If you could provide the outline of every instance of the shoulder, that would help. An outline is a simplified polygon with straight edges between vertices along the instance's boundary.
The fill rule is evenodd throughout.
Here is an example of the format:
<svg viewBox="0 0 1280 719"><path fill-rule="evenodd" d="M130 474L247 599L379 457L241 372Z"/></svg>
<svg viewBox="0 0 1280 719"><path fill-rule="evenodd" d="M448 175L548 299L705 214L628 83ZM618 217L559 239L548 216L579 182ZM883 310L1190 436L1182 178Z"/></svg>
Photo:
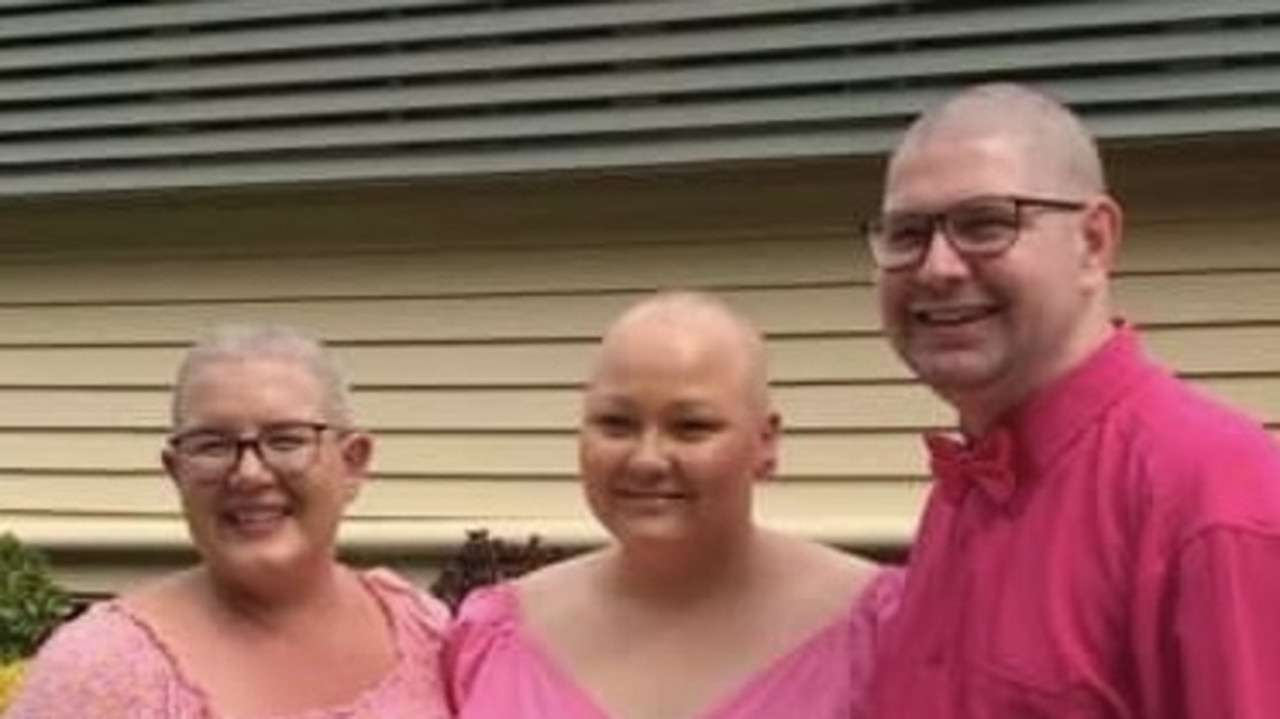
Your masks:
<svg viewBox="0 0 1280 719"><path fill-rule="evenodd" d="M766 605L777 609L766 622L793 622L800 628L828 627L835 643L851 652L862 653L875 644L880 628L896 610L902 590L902 573L842 550L815 542L775 534L769 567L764 576L764 590L768 598Z"/></svg>
<svg viewBox="0 0 1280 719"><path fill-rule="evenodd" d="M444 603L394 570L380 567L359 572L359 576L369 591L379 598L393 615L409 618L422 627L432 636L438 638L442 637L448 627L450 620L450 612Z"/></svg>
<svg viewBox="0 0 1280 719"><path fill-rule="evenodd" d="M767 559L766 572L776 586L799 588L804 597L827 597L841 604L847 604L861 596L874 582L880 571L880 566L870 560L828 545L813 541L770 532L761 532L761 537L767 549L765 553Z"/></svg>
<svg viewBox="0 0 1280 719"><path fill-rule="evenodd" d="M859 631L867 628L876 629L896 612L905 585L905 570L900 567L884 565L841 549L810 541L787 538L774 560L779 566L771 572L771 584L782 588L784 604L792 604L792 611L825 613L842 617Z"/></svg>
<svg viewBox="0 0 1280 719"><path fill-rule="evenodd" d="M1172 515L1165 518L1186 526L1238 525L1243 519L1265 517L1271 531L1280 531L1280 445L1260 421L1203 393L1172 376L1150 381L1142 394L1123 412L1119 438L1131 448L1125 469L1140 480L1136 487L1144 501L1158 511Z"/></svg>
<svg viewBox="0 0 1280 719"><path fill-rule="evenodd" d="M455 692L465 696L468 687L482 666L498 661L504 652L518 647L520 632L532 622L542 625L557 623L566 617L576 621L578 612L591 603L580 590L594 572L601 552L597 551L551 564L515 579L481 587L470 592L459 608L446 642L446 660L452 676Z"/></svg>
<svg viewBox="0 0 1280 719"><path fill-rule="evenodd" d="M882 623L895 613L904 589L906 573L902 567L880 563L837 548L819 545L818 567L826 566L832 591L847 598L845 604L850 615L857 623L871 622L878 625Z"/></svg>
<svg viewBox="0 0 1280 719"><path fill-rule="evenodd" d="M1179 460L1211 459L1242 451L1248 459L1280 457L1280 452L1261 419L1252 417L1239 408L1230 406L1182 380L1167 374L1152 377L1131 400L1120 409L1124 433L1139 444L1140 448L1155 456L1165 456Z"/></svg>
<svg viewBox="0 0 1280 719"><path fill-rule="evenodd" d="M476 628L495 626L517 621L519 613L517 591L513 583L509 581L503 581L474 589L467 596L459 607L451 629L452 634L465 627Z"/></svg>
<svg viewBox="0 0 1280 719"><path fill-rule="evenodd" d="M69 668L89 664L95 668L107 668L116 663L121 653L136 653L137 649L153 646L152 638L147 627L116 600L93 605L80 616L58 628L41 648L38 659L58 662Z"/></svg>
<svg viewBox="0 0 1280 719"><path fill-rule="evenodd" d="M582 593L583 588L594 585L593 578L598 577L602 567L610 561L610 555L615 551L611 548L605 548L560 561L529 573L511 582L510 591L526 613L541 614L555 611L558 606L573 603Z"/></svg>
<svg viewBox="0 0 1280 719"><path fill-rule="evenodd" d="M458 608L457 614L445 638L442 656L448 691L453 707L462 707L474 692L482 671L487 666L493 666L494 660L515 635L518 624L518 602L511 582L500 582L473 589Z"/></svg>
<svg viewBox="0 0 1280 719"><path fill-rule="evenodd" d="M151 703L159 702L174 672L172 665L147 628L117 601L94 605L79 617L56 630L33 660L25 675L21 689L8 717L28 718L76 715L102 717L146 716Z"/></svg>

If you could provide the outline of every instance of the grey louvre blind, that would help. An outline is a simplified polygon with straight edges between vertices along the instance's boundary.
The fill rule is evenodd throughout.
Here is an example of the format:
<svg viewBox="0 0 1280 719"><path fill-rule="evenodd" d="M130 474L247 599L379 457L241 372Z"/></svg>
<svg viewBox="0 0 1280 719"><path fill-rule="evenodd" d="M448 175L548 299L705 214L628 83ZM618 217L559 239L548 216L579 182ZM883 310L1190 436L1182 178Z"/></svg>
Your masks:
<svg viewBox="0 0 1280 719"><path fill-rule="evenodd" d="M0 1L0 196L299 182L327 182L877 153L883 151L915 110L960 84L997 77L1037 81L1079 107L1105 137L1127 138L1280 130L1280 0L1113 0L1064 2L823 0L541 1L382 0L213 0L133 2L70 2Z"/></svg>

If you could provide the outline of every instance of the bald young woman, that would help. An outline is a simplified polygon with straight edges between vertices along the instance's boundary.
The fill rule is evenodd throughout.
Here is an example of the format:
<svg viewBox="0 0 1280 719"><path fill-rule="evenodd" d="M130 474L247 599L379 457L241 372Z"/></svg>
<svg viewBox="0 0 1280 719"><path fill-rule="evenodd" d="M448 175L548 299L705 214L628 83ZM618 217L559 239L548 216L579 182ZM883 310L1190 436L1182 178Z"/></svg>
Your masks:
<svg viewBox="0 0 1280 719"><path fill-rule="evenodd" d="M1280 716L1280 611L1280 451L1258 422L1199 394L1146 356L1136 328L1113 313L1109 278L1121 240L1122 212L1108 193L1098 149L1080 120L1056 100L1023 85L993 84L972 87L926 113L909 128L887 165L881 214L866 224L882 322L893 348L918 377L956 410L957 432L926 437L934 479L911 555L904 600L877 667L871 710L876 719L1003 719L1063 717L1078 719L1260 719Z"/></svg>
<svg viewBox="0 0 1280 719"><path fill-rule="evenodd" d="M653 296L626 310L606 331L583 397L578 449L582 486L590 509L613 539L603 548L469 597L449 645L456 707L462 719L841 719L864 716L865 689L880 625L896 600L900 575L829 548L759 528L751 518L755 486L775 475L781 422L769 396L763 342L748 322L720 301L703 294L672 292Z"/></svg>

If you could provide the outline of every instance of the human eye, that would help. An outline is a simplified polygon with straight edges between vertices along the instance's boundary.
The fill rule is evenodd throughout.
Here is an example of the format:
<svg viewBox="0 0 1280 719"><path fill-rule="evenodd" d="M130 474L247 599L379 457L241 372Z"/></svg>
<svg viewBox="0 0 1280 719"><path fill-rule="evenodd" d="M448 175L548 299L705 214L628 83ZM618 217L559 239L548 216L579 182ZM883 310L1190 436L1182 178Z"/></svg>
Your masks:
<svg viewBox="0 0 1280 719"><path fill-rule="evenodd" d="M724 423L712 417L695 415L677 418L673 423L674 434L683 440L695 441L704 439L717 433Z"/></svg>
<svg viewBox="0 0 1280 719"><path fill-rule="evenodd" d="M619 437L634 433L638 422L630 415L620 411L597 411L589 414L587 420L588 425L604 435L612 437Z"/></svg>
<svg viewBox="0 0 1280 719"><path fill-rule="evenodd" d="M259 440L260 444L273 452L284 453L300 450L314 442L317 433L313 428L305 426L297 426L295 427L279 427L270 429L262 433Z"/></svg>
<svg viewBox="0 0 1280 719"><path fill-rule="evenodd" d="M969 203L952 209L947 215L948 222L953 239L969 247L982 247L999 246L1011 239L1018 229L1018 217L1016 209L1012 203L991 201Z"/></svg>
<svg viewBox="0 0 1280 719"><path fill-rule="evenodd" d="M883 223L882 241L886 249L896 252L912 252L930 243L933 233L933 226L931 218L926 214L904 213L886 217Z"/></svg>
<svg viewBox="0 0 1280 719"><path fill-rule="evenodd" d="M179 436L174 442L174 447L179 454L198 458L220 457L235 453L237 438L227 434L211 431L199 431Z"/></svg>

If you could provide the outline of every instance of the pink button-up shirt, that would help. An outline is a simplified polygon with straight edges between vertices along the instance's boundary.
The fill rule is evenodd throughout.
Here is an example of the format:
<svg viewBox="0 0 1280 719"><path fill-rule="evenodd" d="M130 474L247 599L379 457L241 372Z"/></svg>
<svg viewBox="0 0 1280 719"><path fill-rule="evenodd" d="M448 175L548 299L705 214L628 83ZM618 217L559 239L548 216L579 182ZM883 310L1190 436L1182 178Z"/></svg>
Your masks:
<svg viewBox="0 0 1280 719"><path fill-rule="evenodd" d="M1014 439L1016 489L1005 503L974 487L959 494L933 491L923 517L897 622L889 628L871 692L874 719L1280 719L1280 448L1258 424L1207 399L1146 360L1132 329L1122 326L1084 365L1023 403L1006 424Z"/></svg>

